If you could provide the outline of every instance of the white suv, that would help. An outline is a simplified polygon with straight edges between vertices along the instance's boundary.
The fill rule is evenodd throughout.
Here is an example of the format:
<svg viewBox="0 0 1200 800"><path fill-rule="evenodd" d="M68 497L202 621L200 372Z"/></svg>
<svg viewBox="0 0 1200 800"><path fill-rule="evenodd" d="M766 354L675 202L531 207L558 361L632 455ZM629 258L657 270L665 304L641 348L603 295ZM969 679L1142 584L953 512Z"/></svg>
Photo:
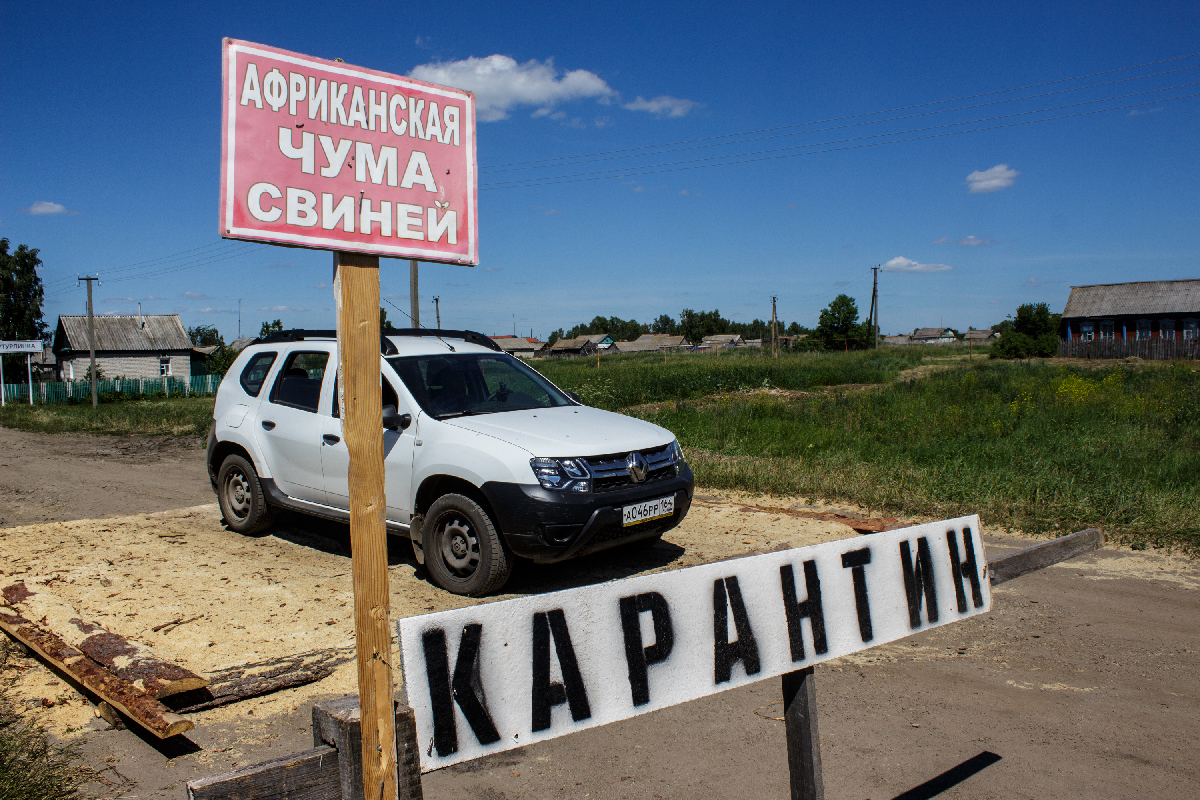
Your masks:
<svg viewBox="0 0 1200 800"><path fill-rule="evenodd" d="M582 405L575 394L560 390L525 363L501 351L491 339L472 331L386 330L381 339L384 450L388 531L411 538L418 563L424 564L433 582L451 592L476 596L498 590L510 575L515 557L554 563L628 542L653 538L678 525L690 507L694 478L672 433L648 422ZM249 534L269 527L276 507L348 522L348 450L343 442L336 387L337 342L333 331L296 331L273 334L249 344L230 368L218 389L207 454L208 472L228 527Z"/></svg>

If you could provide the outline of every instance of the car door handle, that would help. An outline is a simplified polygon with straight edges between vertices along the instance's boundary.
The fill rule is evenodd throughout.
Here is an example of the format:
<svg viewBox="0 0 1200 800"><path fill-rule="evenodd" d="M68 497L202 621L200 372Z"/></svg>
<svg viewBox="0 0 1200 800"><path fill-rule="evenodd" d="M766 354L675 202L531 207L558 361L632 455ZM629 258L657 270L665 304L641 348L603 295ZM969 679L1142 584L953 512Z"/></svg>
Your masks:
<svg viewBox="0 0 1200 800"><path fill-rule="evenodd" d="M273 421L268 420L264 420L260 423L264 429L268 431L273 430L276 425Z"/></svg>
<svg viewBox="0 0 1200 800"><path fill-rule="evenodd" d="M323 438L324 443L332 446L338 444L341 438L336 435L332 434L324 434L322 438Z"/></svg>

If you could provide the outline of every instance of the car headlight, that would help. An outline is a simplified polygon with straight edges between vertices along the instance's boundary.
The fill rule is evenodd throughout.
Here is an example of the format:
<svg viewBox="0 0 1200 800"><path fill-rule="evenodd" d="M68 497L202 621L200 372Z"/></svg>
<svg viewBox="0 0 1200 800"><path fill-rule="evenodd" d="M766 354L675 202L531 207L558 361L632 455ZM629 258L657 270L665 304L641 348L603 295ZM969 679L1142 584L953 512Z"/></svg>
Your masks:
<svg viewBox="0 0 1200 800"><path fill-rule="evenodd" d="M673 440L671 447L671 455L675 470L676 475L678 475L685 462L682 450L677 440Z"/></svg>
<svg viewBox="0 0 1200 800"><path fill-rule="evenodd" d="M584 464L578 459L533 458L530 462L534 474L541 486L546 489L559 491L590 492L591 488L590 474Z"/></svg>

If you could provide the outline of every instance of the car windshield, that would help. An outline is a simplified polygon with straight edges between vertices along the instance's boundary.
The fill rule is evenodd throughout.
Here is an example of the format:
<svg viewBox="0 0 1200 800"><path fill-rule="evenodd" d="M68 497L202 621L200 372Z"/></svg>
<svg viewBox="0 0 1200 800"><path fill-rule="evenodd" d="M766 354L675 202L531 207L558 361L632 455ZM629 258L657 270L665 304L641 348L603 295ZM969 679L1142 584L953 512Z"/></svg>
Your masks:
<svg viewBox="0 0 1200 800"><path fill-rule="evenodd" d="M467 353L401 357L387 359L423 410L435 418L444 419L461 416L571 405L571 400L539 374L510 355L500 353L494 354Z"/></svg>

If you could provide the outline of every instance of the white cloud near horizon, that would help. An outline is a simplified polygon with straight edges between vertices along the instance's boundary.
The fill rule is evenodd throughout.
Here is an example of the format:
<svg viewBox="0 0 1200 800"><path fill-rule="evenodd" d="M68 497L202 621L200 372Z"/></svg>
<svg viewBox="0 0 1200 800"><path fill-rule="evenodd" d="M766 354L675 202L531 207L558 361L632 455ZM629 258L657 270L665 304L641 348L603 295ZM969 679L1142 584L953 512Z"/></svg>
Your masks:
<svg viewBox="0 0 1200 800"><path fill-rule="evenodd" d="M998 243L994 240L986 239L982 239L972 235L968 235L968 236L955 242L957 245L964 246L990 246Z"/></svg>
<svg viewBox="0 0 1200 800"><path fill-rule="evenodd" d="M665 95L658 96L647 100L639 95L634 101L624 104L624 108L631 111L645 111L661 118L676 118L685 116L700 105L694 101Z"/></svg>
<svg viewBox="0 0 1200 800"><path fill-rule="evenodd" d="M34 202L27 208L18 209L19 212L35 216L48 215L77 215L81 212L67 209L64 205L49 201L39 201Z"/></svg>
<svg viewBox="0 0 1200 800"><path fill-rule="evenodd" d="M559 73L551 57L542 62L534 58L522 64L509 56L495 54L487 57L471 57L457 61L439 62L418 65L409 72L410 76L422 80L469 90L475 93L478 120L486 122L506 119L514 108L520 106L536 106L535 116L548 116L557 103L593 98L600 102L610 102L618 93L594 72L581 69Z"/></svg>
<svg viewBox="0 0 1200 800"><path fill-rule="evenodd" d="M898 272L919 272L923 273L947 271L952 270L953 266L942 264L927 264L918 262L904 257L898 256L884 263L882 267L885 271Z"/></svg>
<svg viewBox="0 0 1200 800"><path fill-rule="evenodd" d="M185 298L196 299L205 299L209 296L200 292L185 291L181 296Z"/></svg>
<svg viewBox="0 0 1200 800"><path fill-rule="evenodd" d="M1010 168L1007 164L998 164L986 170L972 172L967 176L966 181L970 193L987 193L1006 188L1014 184L1019 172Z"/></svg>

